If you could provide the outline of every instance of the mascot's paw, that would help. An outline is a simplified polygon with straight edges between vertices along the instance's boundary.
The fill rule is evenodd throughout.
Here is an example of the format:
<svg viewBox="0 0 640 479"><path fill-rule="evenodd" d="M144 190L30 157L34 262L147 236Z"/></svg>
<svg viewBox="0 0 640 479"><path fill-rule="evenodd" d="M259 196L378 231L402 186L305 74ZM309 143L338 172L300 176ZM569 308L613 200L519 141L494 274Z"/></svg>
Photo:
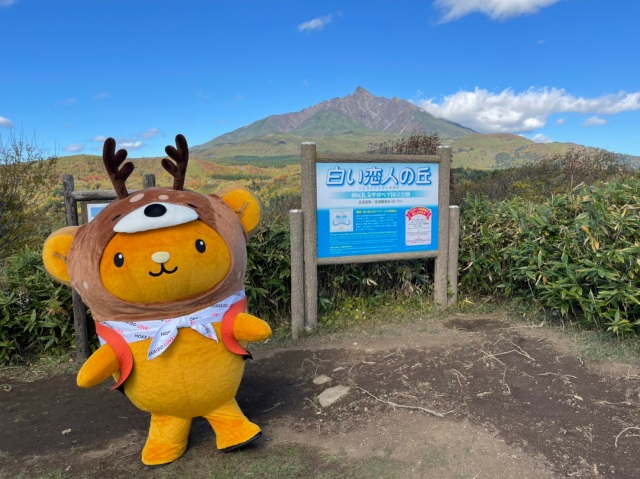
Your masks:
<svg viewBox="0 0 640 479"><path fill-rule="evenodd" d="M244 421L237 420L228 422L224 427L214 427L216 435L216 444L218 449L224 451L231 451L242 447L257 439L261 436L261 429L255 424L249 421L245 417Z"/></svg>
<svg viewBox="0 0 640 479"><path fill-rule="evenodd" d="M176 460L182 456L186 450L187 444L179 445L172 444L152 443L147 442L142 452L142 463L148 466L158 466L170 463Z"/></svg>
<svg viewBox="0 0 640 479"><path fill-rule="evenodd" d="M169 463L181 457L184 453L187 447L188 437L191 423L191 419L185 419L152 414L151 423L148 439L142 452L142 462L148 466L155 466Z"/></svg>
<svg viewBox="0 0 640 479"><path fill-rule="evenodd" d="M223 452L232 452L236 450L240 449L256 441L262 437L262 432L258 432L255 436L244 442L243 443L232 446L222 449L220 450Z"/></svg>
<svg viewBox="0 0 640 479"><path fill-rule="evenodd" d="M219 450L228 451L241 447L259 438L261 434L261 430L259 426L249 421L239 408L235 399L234 399L207 415L205 417L213 428L216 435L216 445Z"/></svg>

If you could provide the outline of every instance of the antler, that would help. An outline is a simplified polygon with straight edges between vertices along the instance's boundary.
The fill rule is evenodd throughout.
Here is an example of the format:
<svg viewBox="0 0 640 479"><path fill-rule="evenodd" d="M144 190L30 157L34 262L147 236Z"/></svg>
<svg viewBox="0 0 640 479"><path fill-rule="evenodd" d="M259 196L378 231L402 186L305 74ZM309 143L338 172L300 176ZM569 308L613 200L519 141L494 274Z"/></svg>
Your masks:
<svg viewBox="0 0 640 479"><path fill-rule="evenodd" d="M116 142L113 138L107 138L104 143L103 152L103 162L113 185L118 198L122 199L128 196L128 192L125 184L127 179L134 169L134 164L130 162L126 163L119 171L118 167L123 163L127 156L127 150L121 149L115 152Z"/></svg>
<svg viewBox="0 0 640 479"><path fill-rule="evenodd" d="M165 158L161 161L162 167L174 177L173 190L183 190L189 156L189 152L187 142L184 136L180 134L178 134L175 139L177 149L170 145L165 148L166 153L176 162L174 163L167 158Z"/></svg>

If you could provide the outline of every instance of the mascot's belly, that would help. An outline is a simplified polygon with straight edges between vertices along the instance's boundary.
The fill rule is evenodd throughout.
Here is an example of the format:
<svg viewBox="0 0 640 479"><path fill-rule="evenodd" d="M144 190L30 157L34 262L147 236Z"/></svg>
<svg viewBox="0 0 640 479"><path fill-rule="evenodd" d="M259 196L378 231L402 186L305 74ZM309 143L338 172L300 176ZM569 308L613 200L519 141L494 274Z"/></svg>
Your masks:
<svg viewBox="0 0 640 479"><path fill-rule="evenodd" d="M180 329L175 340L165 352L152 360L148 360L147 356L150 340L141 341L129 344L133 353L134 363L133 371L124 384L124 392L136 407L149 412L177 417L190 418L206 415L234 398L241 381L244 370L244 358L228 351L221 341L217 342L204 337L192 329ZM219 339L221 331L216 327Z"/></svg>

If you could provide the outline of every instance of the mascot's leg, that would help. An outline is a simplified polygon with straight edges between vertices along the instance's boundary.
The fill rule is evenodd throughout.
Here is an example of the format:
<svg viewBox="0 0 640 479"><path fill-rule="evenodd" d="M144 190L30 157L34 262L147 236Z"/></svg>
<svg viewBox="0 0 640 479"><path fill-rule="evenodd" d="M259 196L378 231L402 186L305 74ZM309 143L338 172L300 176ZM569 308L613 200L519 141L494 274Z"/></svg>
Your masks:
<svg viewBox="0 0 640 479"><path fill-rule="evenodd" d="M208 414L205 417L213 428L216 435L216 440L217 448L224 451L231 451L248 444L261 436L261 430L257 425L249 421L240 409L235 399L232 400Z"/></svg>
<svg viewBox="0 0 640 479"><path fill-rule="evenodd" d="M142 462L146 465L157 465L169 463L177 459L183 455L187 446L191 423L191 419L186 419L156 414L152 414L149 435L142 453Z"/></svg>

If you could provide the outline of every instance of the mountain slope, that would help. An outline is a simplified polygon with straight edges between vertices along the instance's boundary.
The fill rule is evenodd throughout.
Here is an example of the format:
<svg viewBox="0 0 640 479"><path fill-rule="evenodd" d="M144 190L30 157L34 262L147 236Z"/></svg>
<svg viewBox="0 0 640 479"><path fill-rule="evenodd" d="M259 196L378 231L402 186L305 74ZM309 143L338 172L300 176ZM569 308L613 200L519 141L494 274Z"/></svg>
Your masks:
<svg viewBox="0 0 640 479"><path fill-rule="evenodd" d="M504 133L497 134L474 134L463 137L449 143L452 149L454 166L481 169L504 168L521 165L527 162L540 160L546 156L565 153L570 149L582 149L586 147L572 143L537 143L519 135Z"/></svg>
<svg viewBox="0 0 640 479"><path fill-rule="evenodd" d="M292 130L289 133L293 135L310 137L321 136L331 136L358 132L368 134L372 131L361 123L351 118L330 110L323 110L312 116Z"/></svg>
<svg viewBox="0 0 640 479"><path fill-rule="evenodd" d="M373 95L362 87L358 87L351 95L322 102L298 112L270 116L241 128L217 137L203 144L192 147L190 151L203 157L213 157L217 156L215 147L219 145L245 143L270 135L290 134L321 143L328 144L333 136L342 134L363 135L369 137L380 137L380 141L385 141L391 133L395 136L420 131L427 133L437 133L444 139L456 139L475 132L458 124L436 118L407 101L396 98L389 99Z"/></svg>
<svg viewBox="0 0 640 479"><path fill-rule="evenodd" d="M319 153L362 153L384 142L408 136L413 132L438 133L443 143L452 148L453 166L480 169L505 168L539 160L550 155L562 155L570 149L582 149L587 147L571 143L537 143L522 136L511 134L480 134L454 123L438 119L403 100L377 97L359 86L353 93L344 97L321 102L300 112L269 116L244 127L220 136L206 143L191 148L193 163L192 178L196 178L196 170L210 171L210 161L228 163L229 169L248 164L259 164L266 168L299 163L301 142L315 141ZM93 159L77 157L78 169L72 168L66 171L77 171L82 178L94 178L97 182L101 176L93 171ZM620 161L633 167L640 165L640 157L619 154ZM138 165L149 172L161 172L159 162L147 165L142 158ZM211 178L205 175L197 180L209 185ZM234 172L232 176L246 176L246 172ZM90 164L92 171L81 174Z"/></svg>

